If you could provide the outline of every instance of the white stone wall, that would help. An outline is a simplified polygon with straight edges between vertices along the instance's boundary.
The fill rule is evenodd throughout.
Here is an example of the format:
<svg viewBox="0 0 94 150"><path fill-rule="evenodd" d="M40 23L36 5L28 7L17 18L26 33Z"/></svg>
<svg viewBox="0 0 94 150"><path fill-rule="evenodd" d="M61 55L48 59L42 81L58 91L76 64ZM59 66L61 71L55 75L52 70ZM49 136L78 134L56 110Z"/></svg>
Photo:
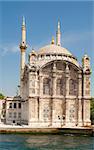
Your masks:
<svg viewBox="0 0 94 150"><path fill-rule="evenodd" d="M21 123L24 124L28 124L29 118L29 106L28 102L29 104L28 100L26 101L22 101L21 104L22 104L21 111Z"/></svg>
<svg viewBox="0 0 94 150"><path fill-rule="evenodd" d="M79 82L78 77L78 72L77 70L72 68L72 65L69 65L69 71L67 67L67 73L70 74L66 77L69 78L68 82L65 80L66 76L66 63L60 62L60 61L56 63L56 66L54 66L53 63L49 64L46 66L41 70L40 71L38 75L37 72L30 71L29 76L29 101L28 106L29 104L29 110L27 116L29 116L29 125L33 127L36 127L37 125L41 127L54 127L73 126L77 126L79 121L79 117L78 110L79 105L81 104L78 99L78 94L77 92L79 87L78 86L79 85L78 82ZM44 95L43 92L43 82L45 78L49 78L51 81L50 86L51 90L50 95ZM62 78L60 79L64 80L64 95L57 95L57 82L56 82L58 78ZM70 95L69 91L70 89L69 84L70 78L74 79L77 81L77 89L76 94L72 95ZM37 91L37 90L39 89L39 95ZM35 89L33 93L32 89ZM66 91L67 88L67 93ZM80 113L82 116L81 112Z"/></svg>
<svg viewBox="0 0 94 150"><path fill-rule="evenodd" d="M18 107L19 103L22 103L19 101L14 101L13 99L11 100L6 100L6 124L14 124L12 123L16 124L19 123L17 124L21 124L21 118L22 120L21 115L21 108ZM14 103L16 103L16 108L14 108ZM10 102L11 104L11 109L10 106Z"/></svg>
<svg viewBox="0 0 94 150"><path fill-rule="evenodd" d="M65 61L55 60L56 61L52 61L47 64L43 61L44 66L39 69L39 63L37 67L37 63L30 66L29 67L28 78L27 82L28 82L27 86L24 86L23 92L25 90L24 94L27 95L24 100L24 101L22 105L22 119L24 123L26 122L32 127L73 127L87 125L85 124L90 125L90 105L89 98L86 103L85 98L85 96L83 99L83 84L87 85L85 81L84 83L83 80L82 72L81 68L70 63ZM43 92L44 88L43 84L45 78L51 79L50 80L50 85L49 83L50 89L50 93L48 94ZM63 95L58 95L60 94L57 90L57 79L62 79L63 83L62 87L64 91ZM72 80L71 84L70 85L70 80ZM42 64L42 59L41 62Z"/></svg>

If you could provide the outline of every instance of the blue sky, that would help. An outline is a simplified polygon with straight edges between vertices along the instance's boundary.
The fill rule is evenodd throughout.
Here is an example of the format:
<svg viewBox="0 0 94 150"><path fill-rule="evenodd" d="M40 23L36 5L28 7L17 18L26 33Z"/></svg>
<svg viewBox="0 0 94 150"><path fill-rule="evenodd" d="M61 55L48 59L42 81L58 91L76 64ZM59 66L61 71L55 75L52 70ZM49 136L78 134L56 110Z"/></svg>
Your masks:
<svg viewBox="0 0 94 150"><path fill-rule="evenodd" d="M19 75L20 69L19 71L20 63L20 55L19 44L21 40L21 30L22 16L24 15L26 19L27 35L27 40L28 48L26 54L28 57L28 54L32 49L33 48L37 50L41 47L45 45L50 43L52 36L54 36L55 38L56 32L56 28L58 19L60 19L61 24L62 40L62 46L69 49L72 54L77 57L79 62L81 63L81 60L84 54L87 53L91 59L92 74L91 79L91 92L93 97L94 95L94 41L94 2L92 1L82 1L84 2L79 1L77 2L73 1L49 2L37 2L26 1L21 2L15 1L16 2L9 1L11 2L6 2L2 1L4 2L0 2L0 91L9 96L15 95L17 90L17 85L19 85Z"/></svg>

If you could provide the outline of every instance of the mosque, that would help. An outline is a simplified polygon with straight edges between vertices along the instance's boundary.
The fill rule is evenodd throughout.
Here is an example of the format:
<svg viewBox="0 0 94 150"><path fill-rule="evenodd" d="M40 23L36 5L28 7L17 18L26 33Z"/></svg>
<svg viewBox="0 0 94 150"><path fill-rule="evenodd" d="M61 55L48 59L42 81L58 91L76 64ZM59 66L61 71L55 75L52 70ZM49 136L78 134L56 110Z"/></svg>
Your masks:
<svg viewBox="0 0 94 150"><path fill-rule="evenodd" d="M20 47L20 96L21 100L17 103L22 102L19 105L19 113L21 124L25 124L30 126L32 128L52 128L75 127L82 127L82 126L86 127L91 125L90 116L90 101L91 97L90 92L90 73L91 75L90 66L90 58L85 54L82 59L82 64L81 66L77 60L69 50L61 46L61 38L60 21L58 21L57 29L56 34L56 42L52 39L51 43L41 48L37 51L33 50L29 53L28 61L27 65L26 63L25 58L27 46L26 37L26 30L25 19L23 18L21 30L22 31ZM10 109L12 108L12 104L13 100L11 102ZM7 116L8 123L10 118ZM16 104L17 99L14 99ZM9 99L8 102L10 103Z"/></svg>
<svg viewBox="0 0 94 150"><path fill-rule="evenodd" d="M32 50L29 55L28 62L28 64L26 64L25 59L26 50L27 46L26 39L26 30L25 19L23 18L22 26L21 31L22 29L22 37L20 45L21 58L20 65L20 95L22 99L22 116L21 121L23 124L27 124L31 126L32 127L43 127L41 128L50 127L64 127L87 126L91 125L90 116L90 101L91 97L90 92L90 73L91 75L90 66L90 59L86 54L82 59L82 67L77 60L69 50L61 46L61 40L60 21L58 21L57 29L56 34L56 44L53 38L51 42L51 43L41 48L37 51Z"/></svg>

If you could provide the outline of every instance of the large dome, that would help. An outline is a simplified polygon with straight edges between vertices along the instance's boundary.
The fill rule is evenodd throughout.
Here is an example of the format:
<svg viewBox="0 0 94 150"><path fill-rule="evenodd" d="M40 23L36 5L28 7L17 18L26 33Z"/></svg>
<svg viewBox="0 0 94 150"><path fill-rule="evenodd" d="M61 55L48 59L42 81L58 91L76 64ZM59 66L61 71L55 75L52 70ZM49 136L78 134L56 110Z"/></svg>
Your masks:
<svg viewBox="0 0 94 150"><path fill-rule="evenodd" d="M39 49L39 50L38 54L42 55L49 54L61 54L68 55L72 56L72 55L67 49L60 46L58 46L54 44L49 44L51 45L47 45Z"/></svg>

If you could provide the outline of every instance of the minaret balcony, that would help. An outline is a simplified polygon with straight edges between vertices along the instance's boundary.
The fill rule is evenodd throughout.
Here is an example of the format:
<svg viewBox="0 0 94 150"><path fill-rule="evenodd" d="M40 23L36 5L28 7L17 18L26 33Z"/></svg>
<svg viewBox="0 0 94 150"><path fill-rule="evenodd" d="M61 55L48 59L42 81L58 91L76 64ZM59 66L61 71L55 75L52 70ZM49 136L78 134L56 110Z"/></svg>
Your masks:
<svg viewBox="0 0 94 150"><path fill-rule="evenodd" d="M24 43L20 43L19 47L21 48L19 49L26 49L27 47L28 46Z"/></svg>

